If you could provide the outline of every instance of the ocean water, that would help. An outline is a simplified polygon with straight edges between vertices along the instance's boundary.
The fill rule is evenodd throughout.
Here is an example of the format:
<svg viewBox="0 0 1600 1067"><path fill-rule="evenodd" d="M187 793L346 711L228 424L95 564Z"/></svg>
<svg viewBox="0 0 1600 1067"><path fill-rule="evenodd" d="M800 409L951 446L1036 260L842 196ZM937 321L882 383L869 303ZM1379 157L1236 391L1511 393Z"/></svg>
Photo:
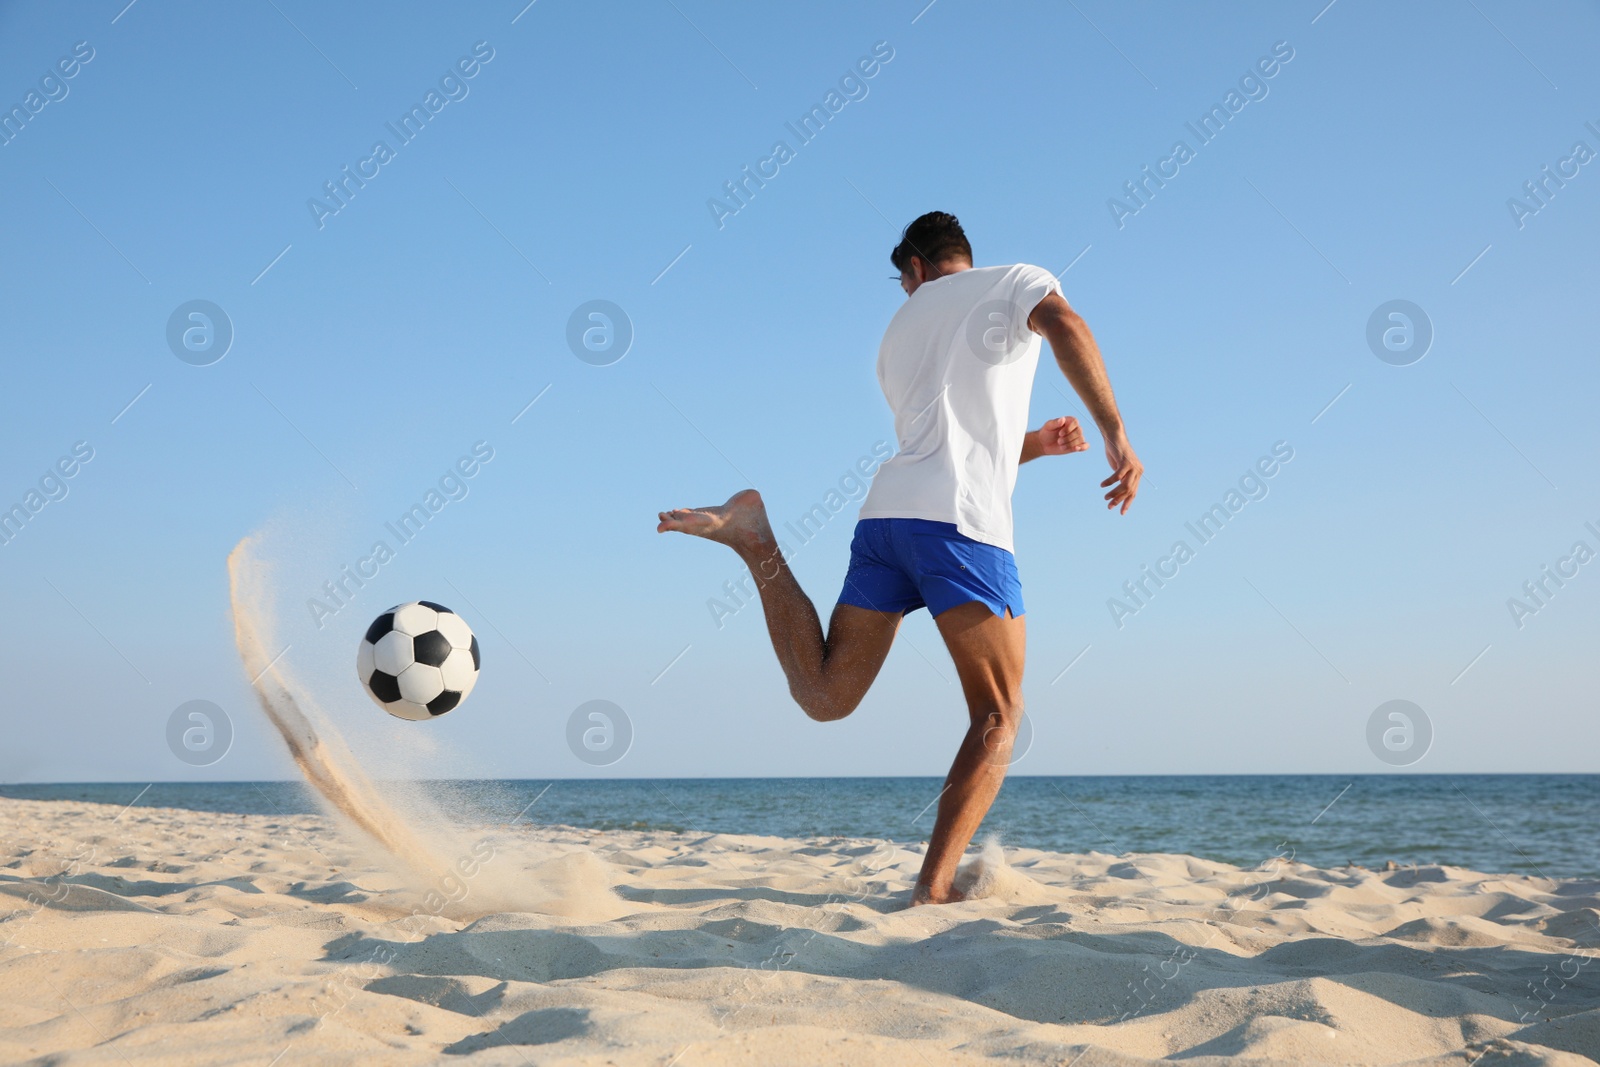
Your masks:
<svg viewBox="0 0 1600 1067"><path fill-rule="evenodd" d="M1600 775L1382 775L1369 776L1011 776L979 834L997 833L1007 845L1067 852L1170 852L1253 866L1280 854L1322 867L1442 864L1555 878L1600 877ZM623 828L804 837L861 837L919 843L930 833L942 778L644 779L428 782L447 810L469 821L521 822L603 829ZM0 786L0 797L97 802L264 814L314 812L312 796L297 782L99 783Z"/></svg>

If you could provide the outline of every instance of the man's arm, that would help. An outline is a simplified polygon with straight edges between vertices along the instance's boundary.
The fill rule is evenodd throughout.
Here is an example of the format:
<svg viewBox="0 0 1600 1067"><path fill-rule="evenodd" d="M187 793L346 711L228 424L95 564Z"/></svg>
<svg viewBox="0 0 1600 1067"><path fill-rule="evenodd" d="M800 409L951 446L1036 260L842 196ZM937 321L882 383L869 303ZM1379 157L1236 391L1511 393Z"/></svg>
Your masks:
<svg viewBox="0 0 1600 1067"><path fill-rule="evenodd" d="M1088 326L1058 293L1051 293L1033 310L1028 325L1048 340L1061 370L1087 408L1103 436L1112 475L1102 482L1109 508L1119 508L1124 515L1136 496L1143 469L1128 440L1099 349Z"/></svg>

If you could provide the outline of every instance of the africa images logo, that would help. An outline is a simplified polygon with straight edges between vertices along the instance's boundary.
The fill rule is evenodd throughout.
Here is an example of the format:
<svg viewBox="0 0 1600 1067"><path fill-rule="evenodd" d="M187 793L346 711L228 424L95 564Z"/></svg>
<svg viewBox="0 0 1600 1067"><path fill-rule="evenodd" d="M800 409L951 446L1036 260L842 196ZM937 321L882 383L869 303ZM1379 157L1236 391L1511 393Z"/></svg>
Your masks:
<svg viewBox="0 0 1600 1067"><path fill-rule="evenodd" d="M719 231L723 229L727 219L737 214L753 200L755 193L781 173L781 168L797 158L798 148L807 145L818 136L830 121L841 113L849 103L864 100L870 92L868 81L877 75L896 56L893 47L884 39L872 45L871 54L863 56L838 79L837 89L829 89L822 99L794 121L784 123L786 130L793 135L796 143L792 148L786 139L774 142L768 155L758 160L753 171L749 163L743 166L738 177L722 184L727 200L714 197L707 199L707 207Z"/></svg>
<svg viewBox="0 0 1600 1067"><path fill-rule="evenodd" d="M1196 140L1192 149L1186 140L1175 140L1167 156L1158 160L1153 170L1149 163L1143 166L1138 177L1123 184L1125 200L1112 197L1105 201L1111 220L1119 230L1125 228L1126 220L1146 208L1157 192L1180 175L1182 167L1197 158L1198 149L1209 144L1222 133L1232 119L1243 111L1249 103L1264 101L1270 92L1269 82L1295 57L1295 50L1286 40L1273 44L1270 56L1263 56L1237 80L1237 87L1228 91L1220 103L1215 103L1196 120L1184 124Z"/></svg>
<svg viewBox="0 0 1600 1067"><path fill-rule="evenodd" d="M481 40L473 45L471 54L462 56L438 78L437 89L429 88L419 103L414 103L396 120L384 124L395 139L394 147L385 140L374 141L369 155L357 161L354 172L349 164L343 165L337 179L324 182L325 200L314 197L307 199L307 206L318 230L325 228L326 219L340 213L366 184L381 174L381 168L397 158L398 149L411 143L435 116L441 113L449 103L464 101L470 93L469 81L481 72L482 67L494 59L496 52L487 42Z"/></svg>

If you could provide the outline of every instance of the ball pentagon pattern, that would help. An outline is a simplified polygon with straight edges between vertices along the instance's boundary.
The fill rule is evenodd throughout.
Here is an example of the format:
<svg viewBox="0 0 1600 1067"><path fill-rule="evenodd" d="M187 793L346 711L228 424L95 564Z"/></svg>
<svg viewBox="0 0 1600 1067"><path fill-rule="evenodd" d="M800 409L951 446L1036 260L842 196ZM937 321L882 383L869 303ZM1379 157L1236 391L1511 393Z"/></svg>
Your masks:
<svg viewBox="0 0 1600 1067"><path fill-rule="evenodd" d="M420 721L438 717L460 706L475 685L481 663L479 644L469 625L449 608L431 601L418 601L395 606L379 615L367 629L356 654L358 678L369 695L384 710L397 718Z"/></svg>

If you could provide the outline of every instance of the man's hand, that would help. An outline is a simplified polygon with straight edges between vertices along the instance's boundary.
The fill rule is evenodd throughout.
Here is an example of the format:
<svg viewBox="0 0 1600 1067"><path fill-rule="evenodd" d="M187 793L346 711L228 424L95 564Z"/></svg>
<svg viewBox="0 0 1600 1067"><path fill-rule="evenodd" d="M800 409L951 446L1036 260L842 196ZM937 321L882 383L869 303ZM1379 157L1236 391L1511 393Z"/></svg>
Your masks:
<svg viewBox="0 0 1600 1067"><path fill-rule="evenodd" d="M1125 515L1135 498L1144 468L1124 436L1123 437L1117 440L1108 439L1106 445L1107 458L1113 472L1111 476L1100 483L1102 488L1110 487L1110 491L1105 494L1109 509L1116 509L1120 503L1120 513Z"/></svg>
<svg viewBox="0 0 1600 1067"><path fill-rule="evenodd" d="M1072 417L1058 417L1048 421L1038 429L1031 431L1025 436L1020 461L1025 462L1042 456L1061 455L1085 451L1089 449L1077 420Z"/></svg>

